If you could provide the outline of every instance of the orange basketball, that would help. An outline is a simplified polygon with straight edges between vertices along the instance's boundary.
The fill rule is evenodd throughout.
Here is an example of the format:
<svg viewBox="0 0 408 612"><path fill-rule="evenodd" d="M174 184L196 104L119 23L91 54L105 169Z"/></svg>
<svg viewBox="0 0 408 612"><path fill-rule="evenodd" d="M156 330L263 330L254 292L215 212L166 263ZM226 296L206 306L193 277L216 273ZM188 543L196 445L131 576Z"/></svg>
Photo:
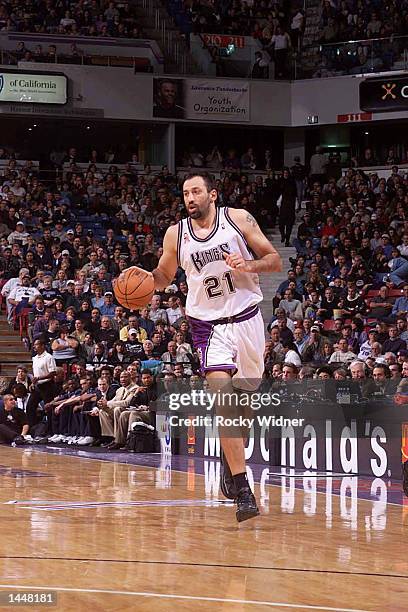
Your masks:
<svg viewBox="0 0 408 612"><path fill-rule="evenodd" d="M114 283L114 291L117 301L125 308L132 310L145 306L150 303L154 290L154 279L150 273L136 266L132 266L121 273Z"/></svg>

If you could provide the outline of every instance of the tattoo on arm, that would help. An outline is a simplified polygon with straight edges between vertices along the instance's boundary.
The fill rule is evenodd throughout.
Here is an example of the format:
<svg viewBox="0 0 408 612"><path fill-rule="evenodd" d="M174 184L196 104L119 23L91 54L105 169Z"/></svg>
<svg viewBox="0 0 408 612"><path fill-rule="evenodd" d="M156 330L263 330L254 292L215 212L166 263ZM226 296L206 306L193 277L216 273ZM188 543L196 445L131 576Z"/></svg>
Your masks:
<svg viewBox="0 0 408 612"><path fill-rule="evenodd" d="M253 216L252 216L249 212L246 217L246 219L253 227L257 227L257 222Z"/></svg>

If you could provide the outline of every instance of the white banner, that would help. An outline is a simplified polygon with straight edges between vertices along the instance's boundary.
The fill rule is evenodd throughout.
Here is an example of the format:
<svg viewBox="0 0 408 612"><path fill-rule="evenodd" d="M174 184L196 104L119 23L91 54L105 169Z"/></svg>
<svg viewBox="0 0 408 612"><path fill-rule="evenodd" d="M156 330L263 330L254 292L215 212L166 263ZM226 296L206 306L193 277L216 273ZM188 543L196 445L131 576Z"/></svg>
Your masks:
<svg viewBox="0 0 408 612"><path fill-rule="evenodd" d="M243 122L250 121L250 100L249 83L240 81L227 81L223 79L215 80L201 80L189 79L184 81L185 93L185 119L220 121L225 122Z"/></svg>
<svg viewBox="0 0 408 612"><path fill-rule="evenodd" d="M15 102L26 103L49 104L66 104L67 100L67 77L63 75L20 73L0 72L0 102Z"/></svg>

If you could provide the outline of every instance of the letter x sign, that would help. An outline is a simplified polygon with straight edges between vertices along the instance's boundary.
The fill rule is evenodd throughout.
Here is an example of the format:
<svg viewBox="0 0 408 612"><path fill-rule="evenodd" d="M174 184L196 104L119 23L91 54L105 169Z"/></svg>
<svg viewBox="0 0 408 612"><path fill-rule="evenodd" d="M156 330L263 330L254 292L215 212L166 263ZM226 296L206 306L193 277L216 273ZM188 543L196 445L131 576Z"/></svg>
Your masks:
<svg viewBox="0 0 408 612"><path fill-rule="evenodd" d="M382 100L386 100L389 96L394 100L396 99L396 95L393 92L396 86L396 83L390 84L392 83L388 83L386 84L382 84L382 89L384 89L386 93L382 96Z"/></svg>

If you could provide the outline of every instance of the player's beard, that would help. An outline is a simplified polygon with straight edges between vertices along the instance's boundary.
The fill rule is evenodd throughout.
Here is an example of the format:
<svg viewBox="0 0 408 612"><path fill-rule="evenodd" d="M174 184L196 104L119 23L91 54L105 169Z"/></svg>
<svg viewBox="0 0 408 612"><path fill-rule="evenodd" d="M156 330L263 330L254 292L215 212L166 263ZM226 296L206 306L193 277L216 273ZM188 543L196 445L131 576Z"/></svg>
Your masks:
<svg viewBox="0 0 408 612"><path fill-rule="evenodd" d="M195 219L199 219L203 217L203 213L198 208L191 212L188 211L188 214L190 218Z"/></svg>
<svg viewBox="0 0 408 612"><path fill-rule="evenodd" d="M207 205L205 208L201 208L197 205L193 211L190 211L187 206L187 210L188 216L192 219L204 219L208 216L210 209L210 203L207 203Z"/></svg>

